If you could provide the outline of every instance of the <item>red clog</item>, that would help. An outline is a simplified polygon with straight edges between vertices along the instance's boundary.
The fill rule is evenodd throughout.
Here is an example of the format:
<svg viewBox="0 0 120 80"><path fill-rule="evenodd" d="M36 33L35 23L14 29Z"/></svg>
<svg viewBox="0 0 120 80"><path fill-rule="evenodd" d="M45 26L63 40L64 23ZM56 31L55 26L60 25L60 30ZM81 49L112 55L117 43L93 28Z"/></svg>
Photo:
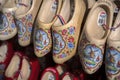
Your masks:
<svg viewBox="0 0 120 80"><path fill-rule="evenodd" d="M15 53L10 62L5 72L5 80L15 80L13 79L22 80L38 80L38 77L40 69L39 61L36 59L29 59L26 55L21 52L15 52Z"/></svg>
<svg viewBox="0 0 120 80"><path fill-rule="evenodd" d="M40 79L41 80L61 80L59 78L59 74L57 70L55 68L51 67L48 68L44 70Z"/></svg>

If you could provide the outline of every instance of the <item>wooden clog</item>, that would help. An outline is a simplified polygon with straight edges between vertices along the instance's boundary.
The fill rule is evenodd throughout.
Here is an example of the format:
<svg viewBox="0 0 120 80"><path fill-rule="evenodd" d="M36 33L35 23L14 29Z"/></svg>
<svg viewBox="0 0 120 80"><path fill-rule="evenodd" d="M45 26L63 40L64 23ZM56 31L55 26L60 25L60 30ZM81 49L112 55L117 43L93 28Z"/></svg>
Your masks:
<svg viewBox="0 0 120 80"><path fill-rule="evenodd" d="M107 47L105 59L105 65L106 73L108 80L120 80L120 76L119 78L120 74L120 35L119 37L120 33L120 10L119 12L114 23L113 28L112 26L111 31L107 41Z"/></svg>
<svg viewBox="0 0 120 80"><path fill-rule="evenodd" d="M38 57L42 57L44 56L51 51L52 45L51 29L52 25L55 21L56 17L55 16L59 13L61 6L62 0L51 0L47 1L49 0L44 0L41 7L39 12L38 15L35 28L34 31L33 41L34 43L34 51L36 56Z"/></svg>
<svg viewBox="0 0 120 80"><path fill-rule="evenodd" d="M82 66L85 72L89 74L93 74L94 73L101 67L103 60L104 51L106 40L110 32L110 29L112 25L114 9L113 4L112 2L107 0L108 1L97 1L93 7L90 11L87 17L86 22L83 29L82 34L80 37L80 40L78 48L78 52L81 60Z"/></svg>
<svg viewBox="0 0 120 80"><path fill-rule="evenodd" d="M70 7L69 9L69 5L68 7L65 7L69 4L65 5L62 6L60 14L58 15L58 19L56 21L53 25L52 30L53 36L52 34L53 38L53 59L55 63L61 64L67 61L73 57L76 53L77 46L80 30L81 32L81 25L84 15L86 9L85 4L83 0L70 0ZM68 12L69 10L70 9L71 9L70 12ZM63 0L65 1L67 0ZM67 9L68 11L66 11Z"/></svg>
<svg viewBox="0 0 120 80"><path fill-rule="evenodd" d="M28 46L31 42L31 34L33 29L33 25L36 17L37 15L37 13L41 4L42 0L22 0L20 3L19 1L15 3L18 3L18 7L15 13L16 23L16 24L18 28L18 41L21 46ZM20 9L24 9L22 10L20 12Z"/></svg>

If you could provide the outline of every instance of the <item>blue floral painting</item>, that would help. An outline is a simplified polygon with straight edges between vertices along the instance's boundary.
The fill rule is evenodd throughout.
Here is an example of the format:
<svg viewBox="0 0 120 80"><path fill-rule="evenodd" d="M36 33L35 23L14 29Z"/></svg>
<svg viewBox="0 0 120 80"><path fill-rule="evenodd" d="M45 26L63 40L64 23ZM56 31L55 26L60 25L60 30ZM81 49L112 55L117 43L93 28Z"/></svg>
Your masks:
<svg viewBox="0 0 120 80"><path fill-rule="evenodd" d="M32 14L28 14L26 17L27 20L32 21Z"/></svg>
<svg viewBox="0 0 120 80"><path fill-rule="evenodd" d="M69 27L68 30L69 30L69 34L73 35L75 31L75 27Z"/></svg>
<svg viewBox="0 0 120 80"><path fill-rule="evenodd" d="M68 42L68 47L69 49L73 49L74 48L74 44L72 42Z"/></svg>
<svg viewBox="0 0 120 80"><path fill-rule="evenodd" d="M62 53L60 57L63 58L67 56L64 52L63 55Z"/></svg>
<svg viewBox="0 0 120 80"><path fill-rule="evenodd" d="M16 27L15 23L11 23L11 27L14 29Z"/></svg>
<svg viewBox="0 0 120 80"><path fill-rule="evenodd" d="M32 27L28 27L28 30L31 34L32 31Z"/></svg>

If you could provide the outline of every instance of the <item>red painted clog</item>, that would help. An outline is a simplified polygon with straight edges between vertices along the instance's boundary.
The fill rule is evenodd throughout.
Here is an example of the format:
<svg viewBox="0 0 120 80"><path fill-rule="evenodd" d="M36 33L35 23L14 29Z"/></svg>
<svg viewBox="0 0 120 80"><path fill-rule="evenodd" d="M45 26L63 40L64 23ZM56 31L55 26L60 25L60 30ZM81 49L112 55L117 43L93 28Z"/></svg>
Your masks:
<svg viewBox="0 0 120 80"><path fill-rule="evenodd" d="M58 71L54 68L52 67L50 67L44 70L40 79L41 80L59 80L59 75Z"/></svg>

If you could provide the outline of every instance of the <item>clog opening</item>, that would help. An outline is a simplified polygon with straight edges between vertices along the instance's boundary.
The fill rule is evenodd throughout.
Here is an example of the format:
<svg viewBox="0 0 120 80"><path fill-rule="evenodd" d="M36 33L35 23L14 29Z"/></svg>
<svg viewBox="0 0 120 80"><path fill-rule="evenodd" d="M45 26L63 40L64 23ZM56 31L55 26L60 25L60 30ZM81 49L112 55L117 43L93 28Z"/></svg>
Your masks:
<svg viewBox="0 0 120 80"><path fill-rule="evenodd" d="M108 30L107 28L109 27L110 13L108 10L110 10L106 8L108 7L104 7L103 9L103 6L98 6L100 7L96 7L93 11L91 15L90 15L88 19L89 19L87 24L85 25L87 26L86 31L90 37L92 37L96 39L104 39L106 37Z"/></svg>
<svg viewBox="0 0 120 80"><path fill-rule="evenodd" d="M17 10L15 12L16 17L17 16L22 15L29 11L31 8L31 7L33 4L32 0L16 0L15 3L16 1Z"/></svg>
<svg viewBox="0 0 120 80"><path fill-rule="evenodd" d="M75 1L73 0L64 0L62 6L60 13L58 16L57 20L55 21L54 26L61 26L69 22L72 18L74 13L75 5Z"/></svg>
<svg viewBox="0 0 120 80"><path fill-rule="evenodd" d="M20 73L18 77L18 80L28 80L31 72L30 68L30 64L29 63L27 59L26 61L25 57L22 62L22 67L20 71Z"/></svg>
<svg viewBox="0 0 120 80"><path fill-rule="evenodd" d="M8 77L13 78L17 71L18 71L20 64L20 57L18 55L14 55L9 64L5 72L5 76Z"/></svg>
<svg viewBox="0 0 120 80"><path fill-rule="evenodd" d="M43 22L44 23L48 23L52 22L56 15L56 14L58 7L59 2L56 0L44 0L42 4L40 9L39 13L38 17L39 15L39 21Z"/></svg>

